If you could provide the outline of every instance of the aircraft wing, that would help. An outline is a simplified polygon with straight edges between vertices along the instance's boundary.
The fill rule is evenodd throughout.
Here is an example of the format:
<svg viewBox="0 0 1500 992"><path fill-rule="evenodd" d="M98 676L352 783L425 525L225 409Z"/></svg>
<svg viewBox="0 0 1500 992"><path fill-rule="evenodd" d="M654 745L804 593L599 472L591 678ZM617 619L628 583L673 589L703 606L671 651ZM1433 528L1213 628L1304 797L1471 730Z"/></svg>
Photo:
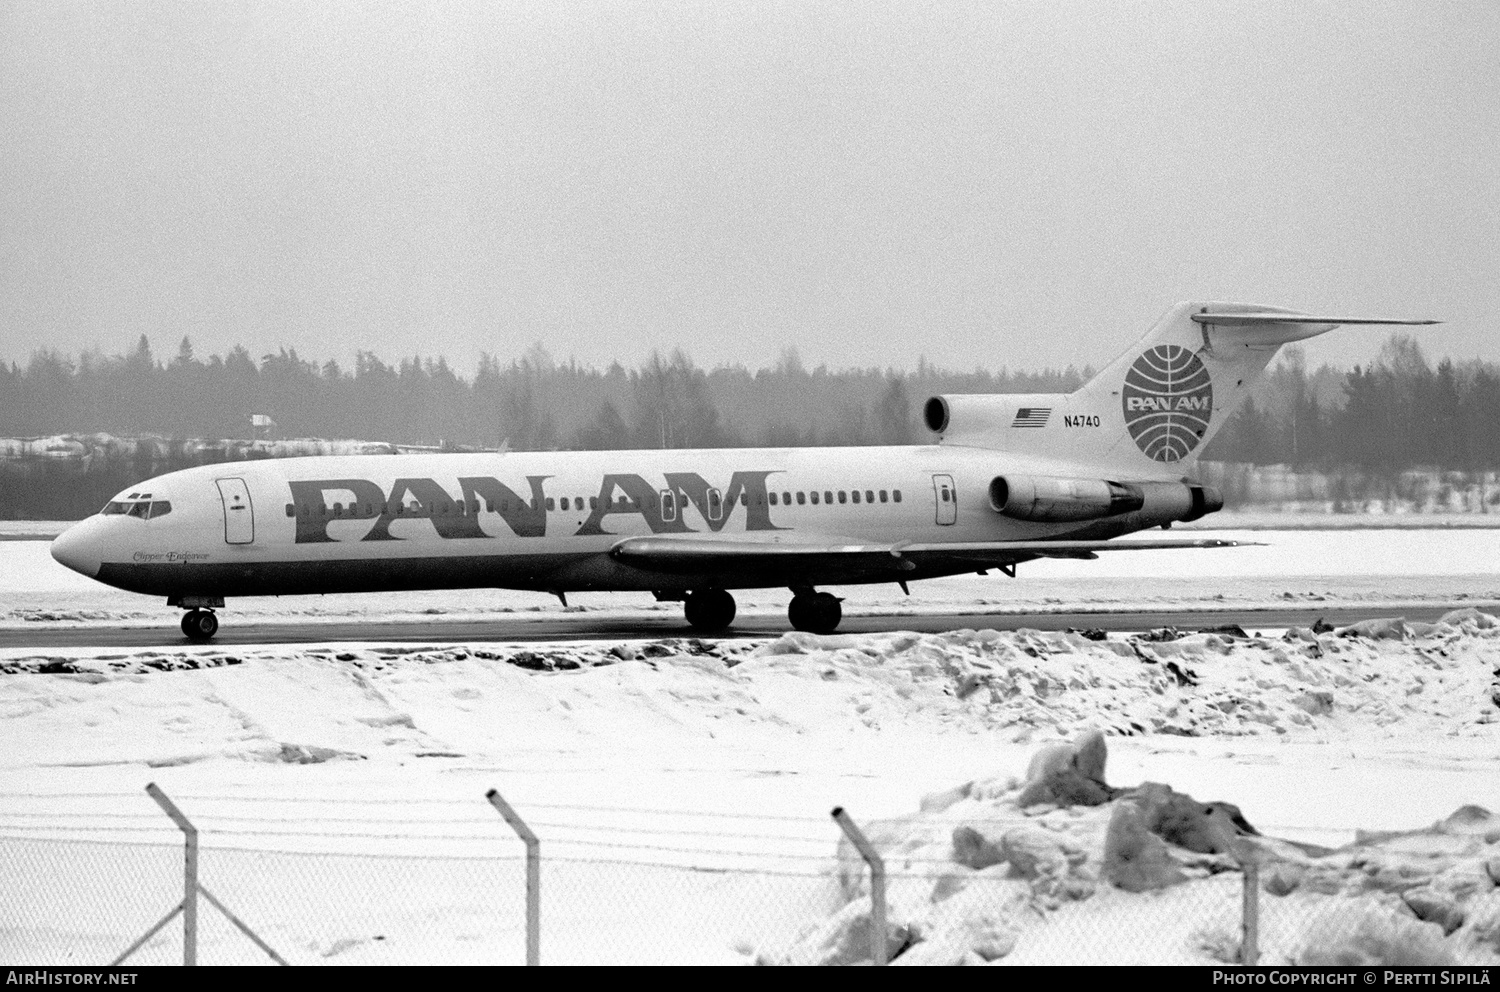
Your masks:
<svg viewBox="0 0 1500 992"><path fill-rule="evenodd" d="M1290 324L1323 325L1403 325L1422 326L1439 324L1443 321L1428 319L1410 319L1322 316L1300 314L1255 312L1247 313L1214 313L1202 312L1190 314L1190 318L1197 323L1240 326Z"/></svg>
<svg viewBox="0 0 1500 992"><path fill-rule="evenodd" d="M777 568L806 569L826 567L863 572L913 572L918 566L957 562L978 567L1001 567L1040 557L1094 559L1099 552L1115 551L1237 547L1253 543L1216 539L1168 539L1125 541L1077 540L1043 540L942 543L861 543L836 537L791 540L774 533L765 537L738 535L729 536L671 535L626 538L615 544L609 553L618 560L643 569L673 573L693 573L735 567L755 570Z"/></svg>

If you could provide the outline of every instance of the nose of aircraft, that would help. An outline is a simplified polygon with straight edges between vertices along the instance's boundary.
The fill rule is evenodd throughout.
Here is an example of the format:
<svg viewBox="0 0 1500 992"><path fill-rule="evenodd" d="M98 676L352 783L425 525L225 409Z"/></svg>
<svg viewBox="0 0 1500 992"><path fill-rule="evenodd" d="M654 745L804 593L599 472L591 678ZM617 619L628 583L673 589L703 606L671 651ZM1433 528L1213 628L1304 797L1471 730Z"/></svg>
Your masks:
<svg viewBox="0 0 1500 992"><path fill-rule="evenodd" d="M56 538L51 544L51 553L55 560L69 568L91 578L96 577L101 565L101 557L91 533L90 521L85 521L71 527Z"/></svg>

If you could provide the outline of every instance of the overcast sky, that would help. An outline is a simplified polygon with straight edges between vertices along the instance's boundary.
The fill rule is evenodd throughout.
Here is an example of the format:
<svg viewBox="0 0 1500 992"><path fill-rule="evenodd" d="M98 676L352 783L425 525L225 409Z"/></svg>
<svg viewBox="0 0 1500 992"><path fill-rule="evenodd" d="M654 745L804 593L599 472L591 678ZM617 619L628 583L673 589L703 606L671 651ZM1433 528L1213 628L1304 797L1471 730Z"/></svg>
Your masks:
<svg viewBox="0 0 1500 992"><path fill-rule="evenodd" d="M1248 300L1324 312L1444 318L1446 326L1420 332L1427 354L1500 359L1500 2L1387 2L829 2L210 2L0 0L0 359L24 361L34 348L125 350L144 332L166 358L187 334L202 356L243 342L256 356L285 345L315 359L443 353L467 373L484 350L508 360L539 340L559 359L636 365L654 348L681 346L700 364L771 365L789 344L810 364L913 367L921 355L946 368L1103 365L1177 299ZM1308 350L1315 362L1369 360L1385 331L1341 330Z"/></svg>

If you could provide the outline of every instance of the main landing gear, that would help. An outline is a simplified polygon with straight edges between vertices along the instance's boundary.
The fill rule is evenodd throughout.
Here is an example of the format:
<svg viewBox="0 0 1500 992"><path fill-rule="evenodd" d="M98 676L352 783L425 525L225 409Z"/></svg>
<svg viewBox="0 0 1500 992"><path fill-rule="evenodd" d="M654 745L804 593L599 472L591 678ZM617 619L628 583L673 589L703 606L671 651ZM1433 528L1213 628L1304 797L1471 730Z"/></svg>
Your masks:
<svg viewBox="0 0 1500 992"><path fill-rule="evenodd" d="M728 628L734 620L736 613L736 603L732 595L721 589L709 589L687 593L684 597L684 610L687 621L696 630L709 633L719 632Z"/></svg>
<svg viewBox="0 0 1500 992"><path fill-rule="evenodd" d="M791 624L797 630L820 634L829 634L835 631L842 619L841 600L828 592L816 592L809 588L793 589L794 595L788 607L788 617Z"/></svg>
<svg viewBox="0 0 1500 992"><path fill-rule="evenodd" d="M188 612L182 617L181 624L182 631L190 640L201 643L209 641L217 632L219 626L216 615L210 610L194 609Z"/></svg>
<svg viewBox="0 0 1500 992"><path fill-rule="evenodd" d="M836 630L842 620L841 599L826 592L817 592L808 586L793 589L794 595L787 610L791 627L801 631L819 634L830 634ZM681 594L686 618L691 627L703 633L718 633L728 629L736 615L736 604L732 595L723 589L704 589ZM669 594L658 593L658 599L667 598Z"/></svg>

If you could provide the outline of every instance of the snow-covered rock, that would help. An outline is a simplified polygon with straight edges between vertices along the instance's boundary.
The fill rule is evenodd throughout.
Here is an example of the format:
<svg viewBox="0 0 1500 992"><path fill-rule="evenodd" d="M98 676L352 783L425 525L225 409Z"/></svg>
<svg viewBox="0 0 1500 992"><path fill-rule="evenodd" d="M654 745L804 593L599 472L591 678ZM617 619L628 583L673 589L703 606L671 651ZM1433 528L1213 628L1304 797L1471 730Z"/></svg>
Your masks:
<svg viewBox="0 0 1500 992"><path fill-rule="evenodd" d="M789 952L774 963L805 966L824 966L869 963L873 960L871 938L872 903L869 897L865 896L850 902L795 945ZM910 926L887 916L885 953L888 960L907 946L911 938Z"/></svg>
<svg viewBox="0 0 1500 992"><path fill-rule="evenodd" d="M1425 829L1361 834L1353 845L1333 851L1261 836L1234 803L1198 801L1159 782L1123 788L1096 783L1114 797L1106 803L1027 802L1032 785L1060 773L1079 775L1078 753L1090 754L1090 770L1104 769L1104 739L1089 734L1074 744L1046 746L1035 754L1026 783L991 793L986 782L971 782L912 816L879 821L867 831L891 872L891 926L905 928L910 942L895 963L952 965L996 960L1049 961L1045 948L1066 946L1055 932L1102 912L1118 926L1151 913L1151 901L1181 907L1179 915L1199 923L1153 932L1154 959L1132 950L1127 940L1105 952L1101 960L1238 961L1239 888L1252 861L1260 872L1261 963L1343 964L1500 963L1500 893L1487 867L1500 853L1500 821L1483 808L1466 806ZM852 846L840 849L840 877L852 901L786 956L802 962L829 956L827 932L868 911L868 892ZM1074 943L1079 960L1099 956Z"/></svg>
<svg viewBox="0 0 1500 992"><path fill-rule="evenodd" d="M1188 877L1171 855L1165 842L1148 828L1146 814L1134 799L1124 799L1114 804L1103 854L1103 876L1114 886L1128 892L1141 892L1163 888L1185 881Z"/></svg>

